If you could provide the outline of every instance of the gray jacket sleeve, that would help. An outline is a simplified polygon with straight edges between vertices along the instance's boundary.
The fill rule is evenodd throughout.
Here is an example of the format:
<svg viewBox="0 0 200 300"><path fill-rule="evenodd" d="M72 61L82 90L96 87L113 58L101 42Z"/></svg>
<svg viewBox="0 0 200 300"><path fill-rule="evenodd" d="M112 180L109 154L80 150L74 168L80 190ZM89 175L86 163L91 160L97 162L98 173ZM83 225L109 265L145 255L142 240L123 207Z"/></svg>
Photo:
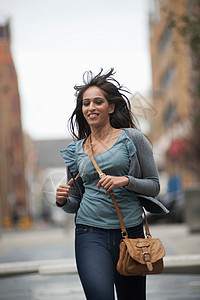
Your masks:
<svg viewBox="0 0 200 300"><path fill-rule="evenodd" d="M126 188L136 193L154 197L158 195L160 190L159 178L157 168L153 156L152 148L147 140L141 132L135 129L126 129L127 134L131 139L136 147L137 152L133 155L131 160L129 172L127 177L129 178L129 183Z"/></svg>
<svg viewBox="0 0 200 300"><path fill-rule="evenodd" d="M69 197L67 199L67 203L66 201L65 205L61 206L57 204L57 206L62 208L65 212L74 214L75 213L76 213L80 205L80 204L84 190L84 189L81 177L79 177L75 180L74 180L72 185ZM67 182L68 182L70 178L74 177L69 171L68 167L67 170Z"/></svg>

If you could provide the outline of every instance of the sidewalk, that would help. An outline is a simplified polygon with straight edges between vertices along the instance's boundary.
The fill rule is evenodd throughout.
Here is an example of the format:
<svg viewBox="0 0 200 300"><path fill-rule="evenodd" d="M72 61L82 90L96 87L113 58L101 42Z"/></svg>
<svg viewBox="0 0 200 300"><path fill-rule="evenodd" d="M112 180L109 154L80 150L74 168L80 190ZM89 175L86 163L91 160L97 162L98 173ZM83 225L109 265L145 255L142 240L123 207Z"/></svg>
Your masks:
<svg viewBox="0 0 200 300"><path fill-rule="evenodd" d="M150 223L150 231L153 237L157 237L160 238L166 249L166 254L169 255L175 255L196 254L200 254L200 232L194 233L191 234L188 229L188 228L187 224L183 223L184 224L157 224L151 225Z"/></svg>
<svg viewBox="0 0 200 300"><path fill-rule="evenodd" d="M41 259L46 258L46 259L51 258L55 259L56 258L66 258L66 253L52 253L52 257L50 253L52 247L54 248L58 247L61 252L64 249L62 248L73 244L74 236L74 229L70 229L68 230L60 228L52 227L45 225L41 224L29 230L6 230L1 234L0 239L0 264L6 258L8 263L10 261L15 261L18 253L23 252L25 257L21 257L20 260L27 260L24 258L29 258L31 260ZM34 255L29 255L29 251L31 251L34 250ZM48 249L48 253L45 252L45 248ZM72 252L69 254L73 256Z"/></svg>
<svg viewBox="0 0 200 300"><path fill-rule="evenodd" d="M54 227L42 226L38 226L30 230L25 231L21 230L5 230L0 237L0 261L2 256L2 255L17 248L36 246L47 245L62 245L73 244L74 236L74 228L67 229L63 229ZM166 249L167 255L184 254L200 254L200 232L196 233L189 233L188 229L187 224L183 223L184 224L149 224L151 235L156 238L160 238Z"/></svg>
<svg viewBox="0 0 200 300"><path fill-rule="evenodd" d="M151 233L153 237L159 237L161 240L166 250L166 255L164 259L164 263L165 267L164 272L166 274L200 274L200 232L196 233L190 233L186 224L158 224L151 227Z"/></svg>
<svg viewBox="0 0 200 300"><path fill-rule="evenodd" d="M42 230L21 231L15 232L4 232L0 240L0 276L4 276L29 273L50 274L76 274L76 268L74 258L74 231L73 229L66 231L61 229L49 228L45 228ZM164 260L165 264L165 273L181 273L185 274L189 273L198 274L200 273L200 233L190 234L186 224L158 224L154 225L150 225L150 230L153 237L160 238L166 250L166 256Z"/></svg>

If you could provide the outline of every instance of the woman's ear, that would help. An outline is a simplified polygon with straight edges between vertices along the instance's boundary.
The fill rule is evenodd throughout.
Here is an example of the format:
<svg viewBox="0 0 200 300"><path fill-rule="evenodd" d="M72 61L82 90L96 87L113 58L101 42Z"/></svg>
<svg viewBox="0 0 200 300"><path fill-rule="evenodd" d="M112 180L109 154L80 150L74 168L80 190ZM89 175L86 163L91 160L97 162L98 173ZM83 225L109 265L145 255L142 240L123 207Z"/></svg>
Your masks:
<svg viewBox="0 0 200 300"><path fill-rule="evenodd" d="M109 107L109 114L112 114L115 110L115 104L113 103L114 104L110 104Z"/></svg>

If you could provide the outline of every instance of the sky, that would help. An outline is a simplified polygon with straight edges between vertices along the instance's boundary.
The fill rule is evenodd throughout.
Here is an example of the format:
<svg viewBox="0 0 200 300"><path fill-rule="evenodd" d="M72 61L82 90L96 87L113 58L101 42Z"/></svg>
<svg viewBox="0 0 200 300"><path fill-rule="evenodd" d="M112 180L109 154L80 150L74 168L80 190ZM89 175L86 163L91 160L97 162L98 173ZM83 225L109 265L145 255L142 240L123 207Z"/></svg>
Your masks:
<svg viewBox="0 0 200 300"><path fill-rule="evenodd" d="M115 78L133 93L139 92L144 96L151 88L151 66L149 50L148 21L148 0L103 0L99 1L91 0L0 0L0 23L4 22L8 17L10 18L12 42L11 49L18 77L18 81L21 104L22 124L24 132L28 133L34 140L68 138L67 122L75 107L74 84L82 84L82 76L85 71L90 70L96 74L102 68L106 71L113 67L116 72Z"/></svg>

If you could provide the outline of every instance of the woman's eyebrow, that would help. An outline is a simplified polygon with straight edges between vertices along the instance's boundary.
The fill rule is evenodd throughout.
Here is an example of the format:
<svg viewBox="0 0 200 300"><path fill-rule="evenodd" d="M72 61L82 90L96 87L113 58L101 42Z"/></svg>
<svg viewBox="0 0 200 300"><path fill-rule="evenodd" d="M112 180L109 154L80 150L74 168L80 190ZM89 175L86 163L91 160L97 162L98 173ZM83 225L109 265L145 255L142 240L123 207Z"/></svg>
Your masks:
<svg viewBox="0 0 200 300"><path fill-rule="evenodd" d="M104 100L104 98L100 96L98 96L94 98L94 100L98 100L99 99ZM90 98L84 98L83 101L91 100L90 99Z"/></svg>

